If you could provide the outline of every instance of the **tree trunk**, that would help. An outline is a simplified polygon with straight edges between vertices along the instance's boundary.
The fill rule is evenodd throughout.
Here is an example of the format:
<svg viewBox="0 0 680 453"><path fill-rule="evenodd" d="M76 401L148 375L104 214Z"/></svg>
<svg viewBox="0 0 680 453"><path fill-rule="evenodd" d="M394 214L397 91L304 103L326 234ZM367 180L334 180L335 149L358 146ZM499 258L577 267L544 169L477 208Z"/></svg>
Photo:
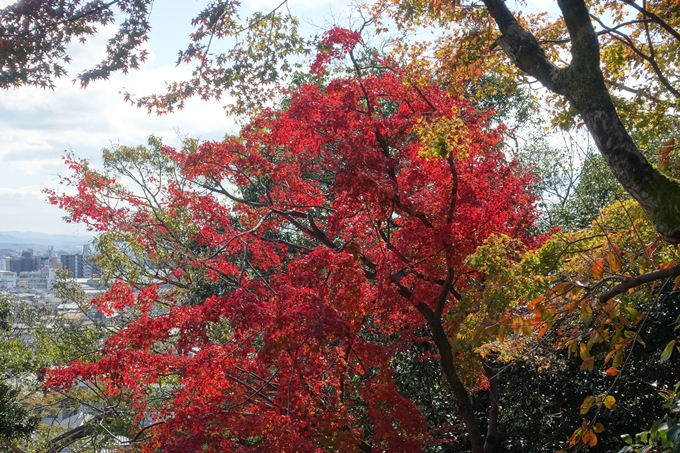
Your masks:
<svg viewBox="0 0 680 453"><path fill-rule="evenodd" d="M491 453L492 450L486 450L477 419L474 414L474 409L467 390L458 377L453 359L452 349L441 322L441 317L437 315L426 305L421 303L418 306L419 311L423 314L427 321L433 337L434 342L439 351L442 370L454 393L456 400L458 413L463 420L469 438L472 453Z"/></svg>
<svg viewBox="0 0 680 453"><path fill-rule="evenodd" d="M503 0L483 0L490 14L496 22L503 36L496 42L520 70L537 79L548 89L567 98L582 118L603 157L617 179L633 198L639 202L650 218L656 230L672 243L680 243L680 182L665 175L651 166L640 152L620 120L605 84L600 65L599 41L591 22L588 9L583 0L558 0L571 40L572 61L568 67L560 68L549 61L535 37L521 27L505 4Z"/></svg>

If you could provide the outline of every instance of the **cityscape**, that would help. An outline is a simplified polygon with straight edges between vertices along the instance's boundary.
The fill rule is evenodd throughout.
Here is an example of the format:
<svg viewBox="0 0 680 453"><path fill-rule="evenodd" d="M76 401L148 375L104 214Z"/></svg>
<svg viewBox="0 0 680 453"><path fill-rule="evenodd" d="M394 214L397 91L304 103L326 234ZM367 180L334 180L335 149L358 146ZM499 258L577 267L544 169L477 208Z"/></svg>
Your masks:
<svg viewBox="0 0 680 453"><path fill-rule="evenodd" d="M76 253L66 250L59 250L55 251L53 246L49 246L45 252L41 253L31 248L19 251L12 249L0 249L0 290L42 290L49 292L56 278L57 270L62 269L70 271L72 278L90 280L97 276L98 269L91 259L91 250L89 244L83 244L81 253Z"/></svg>
<svg viewBox="0 0 680 453"><path fill-rule="evenodd" d="M32 352L41 355L35 346L37 338L47 332L66 326L78 329L94 329L96 323L106 323L110 322L89 301L102 291L99 282L100 271L93 261L93 250L89 241L81 245L73 245L78 239L73 237L64 242L63 235L44 235L36 240L35 234L23 233L27 237L19 240L11 235L0 233L0 250L0 297L9 302L9 309L12 314L8 338L20 339ZM92 409L81 407L75 408L66 400L51 402L50 396L41 395L38 374L34 370L15 374L14 387L23 389L25 401L24 406L30 405L28 401L42 398L43 402L32 406L34 419L39 424L41 432L59 434L73 432L83 427L86 422L96 416ZM73 288L77 288L80 297L64 299L60 296L57 283L60 277ZM56 245L44 245L51 241Z"/></svg>

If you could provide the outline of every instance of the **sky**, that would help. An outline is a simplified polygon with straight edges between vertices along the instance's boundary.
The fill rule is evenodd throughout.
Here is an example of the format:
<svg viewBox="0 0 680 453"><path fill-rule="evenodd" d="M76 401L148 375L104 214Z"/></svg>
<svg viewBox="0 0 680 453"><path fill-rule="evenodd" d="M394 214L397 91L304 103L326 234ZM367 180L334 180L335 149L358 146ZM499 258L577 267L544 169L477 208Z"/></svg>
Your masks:
<svg viewBox="0 0 680 453"><path fill-rule="evenodd" d="M161 137L165 143L176 147L181 135L206 140L219 140L227 133L234 133L237 129L233 119L226 116L221 101L190 100L183 111L160 117L126 104L121 93L125 91L140 95L163 91L163 82L186 79L192 68L185 66L175 67L176 53L187 44L187 36L191 31L190 20L206 4L205 0L156 0L151 15L152 30L148 47L151 57L141 68L126 75L116 74L108 80L93 82L84 90L71 81L81 68L91 67L102 59L106 39L115 33L115 26L105 28L85 45L74 44L69 48L73 62L67 69L70 75L57 81L54 91L29 87L0 91L0 231L26 231L61 234L90 235L82 225L70 224L62 220L63 212L45 202L44 188L59 188L59 175L69 174L61 159L65 150L72 150L76 156L90 160L95 165L100 161L101 149L116 144L135 146L145 143L150 133ZM319 24L322 28L306 25L309 35L319 34L334 21L345 22L353 10L353 0L289 0L288 8L306 24ZM281 0L255 0L243 2L245 9L269 11L279 4ZM550 0L534 0L533 6L546 7ZM12 0L0 0L1 7Z"/></svg>
<svg viewBox="0 0 680 453"><path fill-rule="evenodd" d="M151 14L152 31L149 43L150 59L141 69L125 75L117 74L106 81L94 82L84 90L71 82L79 68L91 66L103 57L105 41L115 32L115 27L107 27L85 45L75 44L69 48L74 61L67 69L70 75L57 81L54 91L28 87L0 92L0 231L26 231L61 234L90 235L82 225L69 224L62 220L63 212L45 202L44 188L59 188L59 175L69 174L61 159L65 150L72 150L76 156L88 159L95 164L100 161L101 149L116 144L136 146L145 143L150 133L162 137L166 144L178 146L180 135L207 140L219 140L227 133L236 132L234 120L225 115L222 102L190 100L183 111L160 117L125 103L120 92L125 91L140 95L163 91L163 83L186 78L192 69L187 66L175 67L176 53L187 44L191 29L190 20L207 2L187 0L157 0ZM290 5L291 12L309 22L323 24L334 18L350 13L349 0L291 0ZM242 3L253 9L265 10L274 8L280 1L258 0Z"/></svg>

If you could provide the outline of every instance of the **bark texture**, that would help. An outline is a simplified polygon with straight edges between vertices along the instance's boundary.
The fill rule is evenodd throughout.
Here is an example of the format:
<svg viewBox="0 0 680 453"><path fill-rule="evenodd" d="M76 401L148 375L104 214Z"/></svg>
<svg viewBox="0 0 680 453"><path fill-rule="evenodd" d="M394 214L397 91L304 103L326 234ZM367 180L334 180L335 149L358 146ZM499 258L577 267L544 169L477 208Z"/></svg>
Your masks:
<svg viewBox="0 0 680 453"><path fill-rule="evenodd" d="M600 51L598 38L590 19L589 11L583 0L557 0L570 36L572 61L567 67L558 67L550 61L534 36L521 27L503 0L482 0L502 33L497 43L520 70L540 81L545 87L555 93L565 96L582 118L603 157L617 179L633 198L639 202L650 218L656 230L672 243L680 243L680 182L665 175L653 167L640 152L619 118L604 81L600 66Z"/></svg>

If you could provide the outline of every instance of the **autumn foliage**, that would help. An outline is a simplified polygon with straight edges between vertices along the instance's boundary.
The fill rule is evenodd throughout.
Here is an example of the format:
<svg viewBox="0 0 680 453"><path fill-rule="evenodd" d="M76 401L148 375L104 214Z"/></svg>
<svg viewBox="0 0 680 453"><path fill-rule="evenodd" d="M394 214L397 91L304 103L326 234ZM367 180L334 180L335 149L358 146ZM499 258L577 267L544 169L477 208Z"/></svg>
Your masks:
<svg viewBox="0 0 680 453"><path fill-rule="evenodd" d="M51 193L51 201L68 210L73 221L79 221L127 246L126 258L139 263L146 278L117 280L108 292L94 301L103 313L135 313L133 321L110 337L95 360L78 361L50 371L46 384L66 391L81 380L110 396L123 396L133 401L136 428L143 430L144 451L268 451L277 452L356 451L360 445L373 451L420 451L423 445L439 442L412 401L402 396L394 382L391 359L417 342L433 344L445 378L453 387L466 428L470 429L464 406L470 388L485 383L480 366L467 365L470 379L459 381L458 358L465 353L450 346L471 306L460 302L460 291L474 275L465 259L491 234L502 233L530 243L527 232L536 215L529 189L533 178L507 159L500 146L502 128L493 128L465 98L452 97L432 82L414 84L398 70L332 80L326 87L308 83L291 92L284 108L266 110L249 122L236 137L179 150L163 147L154 153L145 148L121 148L109 154L107 172L97 172L72 156L67 160L75 175L66 182L77 189L77 195ZM130 190L126 185L134 173L139 187Z"/></svg>

